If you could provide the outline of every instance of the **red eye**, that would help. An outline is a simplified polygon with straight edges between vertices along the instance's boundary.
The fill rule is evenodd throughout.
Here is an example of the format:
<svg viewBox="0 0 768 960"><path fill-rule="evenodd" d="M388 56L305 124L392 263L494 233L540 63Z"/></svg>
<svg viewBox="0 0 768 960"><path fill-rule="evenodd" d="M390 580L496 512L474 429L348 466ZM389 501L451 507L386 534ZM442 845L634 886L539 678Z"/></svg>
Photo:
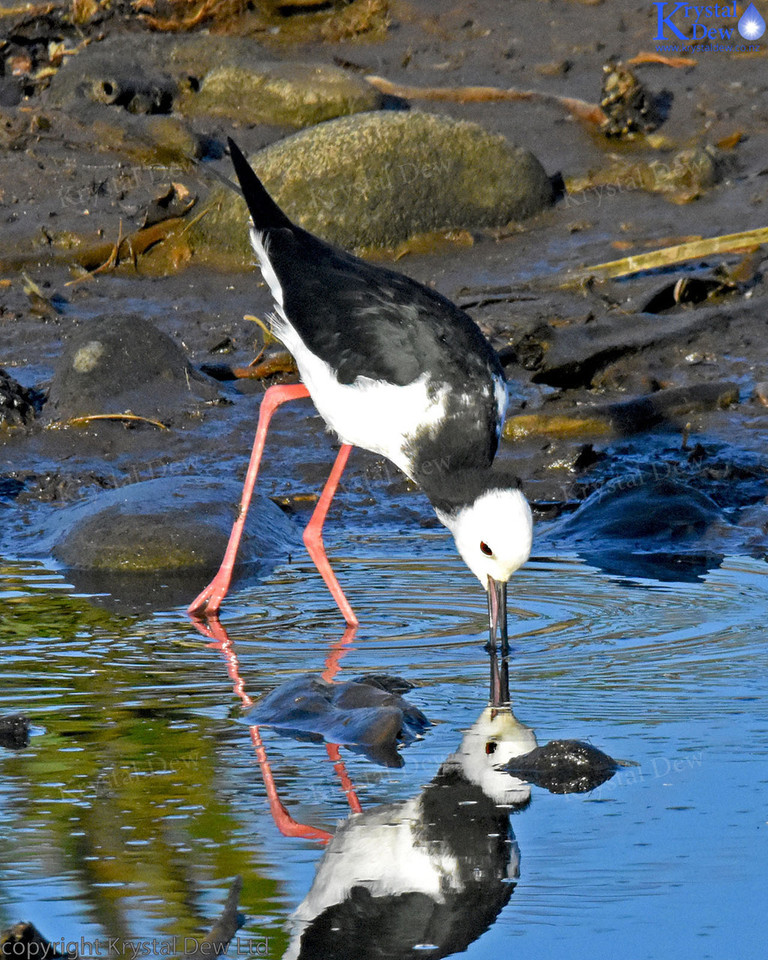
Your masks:
<svg viewBox="0 0 768 960"><path fill-rule="evenodd" d="M482 540L480 544L480 549L483 554L487 556L493 556L493 552L489 545Z"/></svg>
<svg viewBox="0 0 768 960"><path fill-rule="evenodd" d="M497 743L494 741L488 741L486 744L485 751L488 756L496 752L497 747Z"/></svg>

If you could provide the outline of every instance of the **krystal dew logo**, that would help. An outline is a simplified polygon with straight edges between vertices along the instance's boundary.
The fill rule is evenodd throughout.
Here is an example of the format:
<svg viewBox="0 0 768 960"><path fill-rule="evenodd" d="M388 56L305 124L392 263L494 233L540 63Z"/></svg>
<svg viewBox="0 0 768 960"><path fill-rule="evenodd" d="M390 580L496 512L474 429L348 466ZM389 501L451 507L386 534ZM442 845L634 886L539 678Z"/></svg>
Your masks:
<svg viewBox="0 0 768 960"><path fill-rule="evenodd" d="M740 14L736 2L721 4L699 5L680 2L657 2L657 33L654 39L660 41L675 39L688 43L704 41L737 41L736 33L749 42L758 41L766 31L766 22L752 2Z"/></svg>

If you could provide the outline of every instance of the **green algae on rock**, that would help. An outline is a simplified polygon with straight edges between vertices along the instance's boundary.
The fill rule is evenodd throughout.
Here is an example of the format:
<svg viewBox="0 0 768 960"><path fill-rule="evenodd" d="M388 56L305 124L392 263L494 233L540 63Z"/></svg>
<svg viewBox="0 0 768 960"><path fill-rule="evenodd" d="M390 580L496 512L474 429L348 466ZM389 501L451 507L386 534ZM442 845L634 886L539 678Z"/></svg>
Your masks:
<svg viewBox="0 0 768 960"><path fill-rule="evenodd" d="M490 134L477 124L430 113L377 111L333 120L300 132L263 149L249 159L253 167L277 202L295 222L326 240L348 248L389 248L419 234L440 229L496 227L532 216L554 201L552 185L542 166L529 150L514 146L502 136ZM233 260L244 268L254 261L247 234L247 213L243 199L223 189L213 191L205 213L189 230L189 241L198 256Z"/></svg>
<svg viewBox="0 0 768 960"><path fill-rule="evenodd" d="M191 116L208 116L223 117L249 124L270 124L302 128L340 116L379 109L384 101L382 95L360 77L334 66L297 63L226 63L212 68L203 79L198 92L188 90L180 100L178 106L181 112Z"/></svg>
<svg viewBox="0 0 768 960"><path fill-rule="evenodd" d="M161 571L212 570L217 568L226 546L240 492L239 483L196 476L182 478L170 476L131 484L115 490L101 491L83 501L62 507L42 529L41 545L52 544L52 554L57 561L72 569L140 574ZM286 555L298 545L298 529L273 502L264 496L258 496L247 521L239 563L263 563Z"/></svg>

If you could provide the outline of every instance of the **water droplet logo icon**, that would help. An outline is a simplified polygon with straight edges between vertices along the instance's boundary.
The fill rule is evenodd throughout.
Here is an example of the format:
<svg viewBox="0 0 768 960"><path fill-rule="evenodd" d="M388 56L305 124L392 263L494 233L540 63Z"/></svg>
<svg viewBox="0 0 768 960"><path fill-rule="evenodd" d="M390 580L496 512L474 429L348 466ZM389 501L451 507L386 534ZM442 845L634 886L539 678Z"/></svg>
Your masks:
<svg viewBox="0 0 768 960"><path fill-rule="evenodd" d="M737 26L740 35L745 39L751 41L757 40L765 34L766 27L766 23L752 2L750 3L739 20Z"/></svg>

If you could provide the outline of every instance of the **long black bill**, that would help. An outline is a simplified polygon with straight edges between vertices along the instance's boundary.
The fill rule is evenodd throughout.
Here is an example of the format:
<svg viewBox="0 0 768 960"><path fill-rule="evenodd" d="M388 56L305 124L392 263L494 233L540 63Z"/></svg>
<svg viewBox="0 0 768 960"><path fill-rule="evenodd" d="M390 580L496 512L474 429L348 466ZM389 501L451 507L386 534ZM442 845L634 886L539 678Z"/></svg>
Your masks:
<svg viewBox="0 0 768 960"><path fill-rule="evenodd" d="M492 706L500 706L509 702L509 645L507 619L507 583L496 581L489 575L488 582L489 637L488 650L491 662L490 698ZM500 643L501 664L497 655L497 643Z"/></svg>

